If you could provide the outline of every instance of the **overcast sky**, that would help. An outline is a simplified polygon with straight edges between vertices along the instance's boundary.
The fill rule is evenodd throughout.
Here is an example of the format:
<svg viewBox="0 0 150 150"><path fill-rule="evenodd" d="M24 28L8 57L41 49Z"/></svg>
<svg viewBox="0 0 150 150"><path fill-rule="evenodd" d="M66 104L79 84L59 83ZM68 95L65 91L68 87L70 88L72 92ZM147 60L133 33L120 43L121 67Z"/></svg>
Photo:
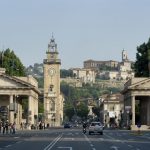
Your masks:
<svg viewBox="0 0 150 150"><path fill-rule="evenodd" d="M59 54L62 64L61 68L66 69L74 67L83 67L83 61L90 59L97 60L114 60L121 61L121 53L123 49L127 51L129 59L134 61L136 56L136 47L149 40L150 34L150 0L0 0L0 50L8 48L13 49L15 53L20 59L25 66L33 65L35 63L42 63L44 58L46 58L46 54L47 46L53 34L58 47Z"/></svg>

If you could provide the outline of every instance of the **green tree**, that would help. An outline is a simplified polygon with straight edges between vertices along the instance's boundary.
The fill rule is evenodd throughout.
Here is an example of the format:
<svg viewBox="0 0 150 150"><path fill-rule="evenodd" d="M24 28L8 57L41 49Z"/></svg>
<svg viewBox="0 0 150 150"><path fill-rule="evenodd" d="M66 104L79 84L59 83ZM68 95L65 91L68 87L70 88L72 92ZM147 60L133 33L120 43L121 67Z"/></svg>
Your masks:
<svg viewBox="0 0 150 150"><path fill-rule="evenodd" d="M67 116L69 121L71 121L72 116L73 117L75 113L74 112L74 108L72 104L68 103L66 103L64 108L64 112L65 116Z"/></svg>
<svg viewBox="0 0 150 150"><path fill-rule="evenodd" d="M38 104L38 112L40 113L44 113L44 106L43 102L39 101Z"/></svg>
<svg viewBox="0 0 150 150"><path fill-rule="evenodd" d="M70 70L61 69L60 72L60 77L63 78L70 77L74 77L73 71L69 69Z"/></svg>
<svg viewBox="0 0 150 150"><path fill-rule="evenodd" d="M42 77L38 78L35 79L38 81L38 86L39 88L43 88L44 86L44 78Z"/></svg>
<svg viewBox="0 0 150 150"><path fill-rule="evenodd" d="M0 56L0 67L2 67L6 69L6 74L14 76L25 76L25 68L18 57L16 56L13 50L10 50L9 48L4 51L1 51L0 54L1 58Z"/></svg>
<svg viewBox="0 0 150 150"><path fill-rule="evenodd" d="M76 110L77 112L77 116L81 117L82 119L86 119L88 115L89 112L88 107L86 104L82 103L81 103L77 106Z"/></svg>
<svg viewBox="0 0 150 150"><path fill-rule="evenodd" d="M137 47L136 60L135 65L134 63L135 75L137 77L148 77L149 75L148 64L150 60L149 61L150 57L149 59L150 51L149 53L150 49L150 38L147 43L143 43L143 44Z"/></svg>

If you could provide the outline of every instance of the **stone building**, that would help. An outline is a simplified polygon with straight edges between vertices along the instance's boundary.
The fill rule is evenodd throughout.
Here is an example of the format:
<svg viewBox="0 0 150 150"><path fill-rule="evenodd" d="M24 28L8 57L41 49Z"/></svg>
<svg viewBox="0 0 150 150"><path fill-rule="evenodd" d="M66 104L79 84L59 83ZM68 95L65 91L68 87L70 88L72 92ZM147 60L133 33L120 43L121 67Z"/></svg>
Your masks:
<svg viewBox="0 0 150 150"><path fill-rule="evenodd" d="M84 67L84 68L89 69L100 70L98 69L105 66L115 69L119 68L118 67L119 62L117 61L110 60L106 61L97 61L93 60L89 59L91 60L87 60L83 62L84 64L83 63Z"/></svg>
<svg viewBox="0 0 150 150"><path fill-rule="evenodd" d="M48 49L46 52L47 58L43 60L44 66L44 111L45 123L47 123L51 126L59 126L62 124L63 118L63 103L64 99L60 92L60 70L61 60L59 59L58 58L57 43L56 45L55 40L52 35L52 37L49 44L48 45Z"/></svg>
<svg viewBox="0 0 150 150"><path fill-rule="evenodd" d="M141 126L140 130L145 130L150 129L150 78L132 78L126 82L124 86L124 91L123 89L122 93L124 96L124 106L125 104L124 110L126 114L127 121L131 127L132 130L138 130L138 129L137 125L140 124Z"/></svg>
<svg viewBox="0 0 150 150"><path fill-rule="evenodd" d="M8 120L11 123L16 123L16 127L18 128L20 127L20 123L24 121L23 119L25 119L26 123L30 126L31 124L35 124L37 123L38 115L38 97L40 93L40 92L38 89L38 83L32 76L22 77L9 76L5 74L5 70L4 68L0 68L0 119L4 121ZM26 119L22 117L23 113L22 105L23 101L27 101L28 107Z"/></svg>
<svg viewBox="0 0 150 150"><path fill-rule="evenodd" d="M75 78L80 79L81 82L84 83L91 83L91 84L95 83L95 79L96 75L95 71L91 69L87 69L83 68L84 69L78 68L73 68L71 69L73 72L74 75L75 73Z"/></svg>
<svg viewBox="0 0 150 150"><path fill-rule="evenodd" d="M110 60L108 61L98 61L90 60L84 61L84 68L92 69L96 71L101 79L112 80L112 79L115 80L128 80L130 78L134 77L134 72L133 72L131 67L133 63L133 62L128 59L128 56L126 51L124 49L122 52L122 60L121 62L117 61Z"/></svg>
<svg viewBox="0 0 150 150"><path fill-rule="evenodd" d="M105 79L110 80L127 80L133 77L134 77L134 72L119 71L118 71L106 71L104 77Z"/></svg>
<svg viewBox="0 0 150 150"><path fill-rule="evenodd" d="M102 95L104 96L100 97L99 101L100 109L100 118L101 122L102 122L108 127L116 125L119 126L119 123L121 119L121 114L124 107L123 95L119 93L115 93L117 94L112 94Z"/></svg>

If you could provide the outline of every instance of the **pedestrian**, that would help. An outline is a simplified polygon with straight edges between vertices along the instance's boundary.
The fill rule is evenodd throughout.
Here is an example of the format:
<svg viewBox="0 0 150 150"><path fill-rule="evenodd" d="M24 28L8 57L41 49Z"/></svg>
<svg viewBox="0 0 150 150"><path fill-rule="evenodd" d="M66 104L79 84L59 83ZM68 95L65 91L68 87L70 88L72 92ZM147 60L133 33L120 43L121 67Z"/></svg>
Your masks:
<svg viewBox="0 0 150 150"><path fill-rule="evenodd" d="M20 129L23 130L23 123L21 121L20 125Z"/></svg>
<svg viewBox="0 0 150 150"><path fill-rule="evenodd" d="M13 127L11 126L13 126L11 122L10 124L9 127L9 131L11 135L12 133L12 131Z"/></svg>
<svg viewBox="0 0 150 150"><path fill-rule="evenodd" d="M2 120L0 123L0 134L2 130Z"/></svg>
<svg viewBox="0 0 150 150"><path fill-rule="evenodd" d="M5 134L5 122L3 120L2 125L3 134Z"/></svg>
<svg viewBox="0 0 150 150"><path fill-rule="evenodd" d="M9 126L8 119L5 124L6 134L8 134L8 128Z"/></svg>
<svg viewBox="0 0 150 150"><path fill-rule="evenodd" d="M11 133L15 134L15 130L16 126L15 121L12 126L12 127L13 132Z"/></svg>
<svg viewBox="0 0 150 150"><path fill-rule="evenodd" d="M40 122L39 127L40 131L42 128L42 123Z"/></svg>
<svg viewBox="0 0 150 150"><path fill-rule="evenodd" d="M49 128L49 123L47 123L47 128Z"/></svg>

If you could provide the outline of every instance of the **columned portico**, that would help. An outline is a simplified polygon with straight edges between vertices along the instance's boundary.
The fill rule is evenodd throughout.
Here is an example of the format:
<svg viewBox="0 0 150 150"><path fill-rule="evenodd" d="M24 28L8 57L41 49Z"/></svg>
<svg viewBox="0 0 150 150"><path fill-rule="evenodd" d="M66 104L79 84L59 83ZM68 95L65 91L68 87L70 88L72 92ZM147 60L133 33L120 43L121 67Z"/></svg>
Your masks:
<svg viewBox="0 0 150 150"><path fill-rule="evenodd" d="M31 125L36 123L38 115L38 96L40 93L40 91L38 89L37 82L34 78L30 76L26 77L18 77L20 78L9 76L3 73L0 73L0 120L6 121L7 119L9 122L10 123L16 123L16 127L19 128L20 128L20 124L21 122L28 123L28 126L32 126ZM25 117L27 118L22 118L23 111L22 109L22 105L23 101L27 101L28 107L27 105L28 111L28 112L26 116Z"/></svg>
<svg viewBox="0 0 150 150"><path fill-rule="evenodd" d="M124 86L124 91L123 89L122 93L124 96L125 112L129 111L131 115L129 115L130 116L126 118L130 119L126 122L130 122L131 128L133 130L138 130L138 126L137 125L141 124L141 130L145 130L150 129L150 93L150 78L132 78L126 82ZM128 110L125 109L128 108L132 108ZM125 114L128 115L127 113ZM136 108L138 109L135 109Z"/></svg>

